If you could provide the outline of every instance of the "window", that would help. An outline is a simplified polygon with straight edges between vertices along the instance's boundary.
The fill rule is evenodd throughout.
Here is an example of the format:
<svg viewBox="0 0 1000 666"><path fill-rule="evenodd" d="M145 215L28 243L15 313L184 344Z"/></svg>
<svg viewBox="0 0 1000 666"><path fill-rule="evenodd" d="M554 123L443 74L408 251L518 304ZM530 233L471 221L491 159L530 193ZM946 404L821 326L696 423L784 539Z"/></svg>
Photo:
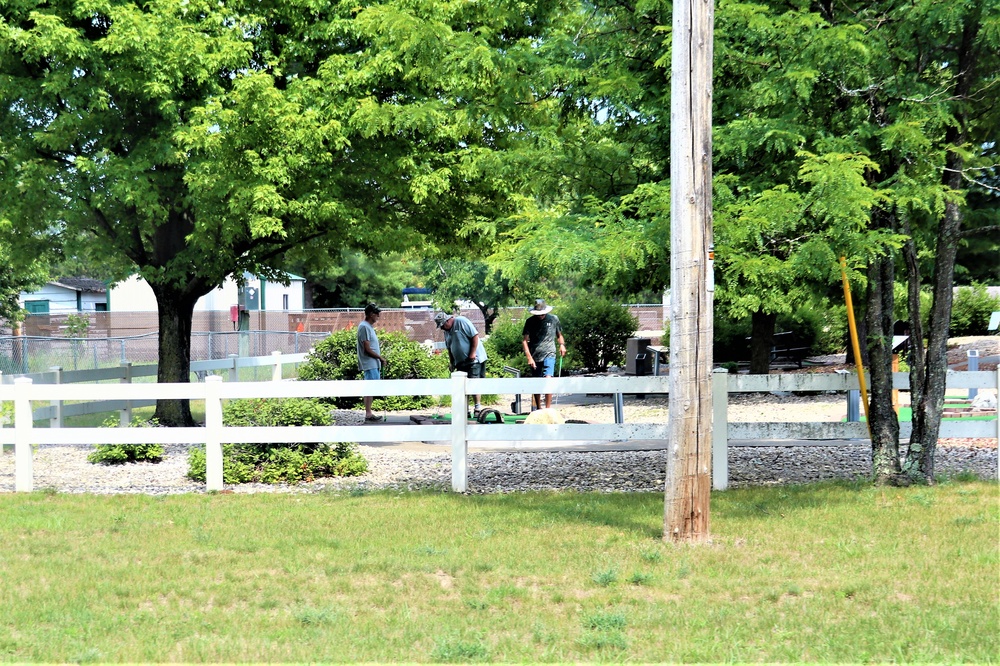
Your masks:
<svg viewBox="0 0 1000 666"><path fill-rule="evenodd" d="M283 304L283 310L288 310L289 308L289 295L287 294L283 294L282 298Z"/></svg>
<svg viewBox="0 0 1000 666"><path fill-rule="evenodd" d="M49 314L50 310L48 300L35 300L33 301L25 301L25 308L29 314Z"/></svg>

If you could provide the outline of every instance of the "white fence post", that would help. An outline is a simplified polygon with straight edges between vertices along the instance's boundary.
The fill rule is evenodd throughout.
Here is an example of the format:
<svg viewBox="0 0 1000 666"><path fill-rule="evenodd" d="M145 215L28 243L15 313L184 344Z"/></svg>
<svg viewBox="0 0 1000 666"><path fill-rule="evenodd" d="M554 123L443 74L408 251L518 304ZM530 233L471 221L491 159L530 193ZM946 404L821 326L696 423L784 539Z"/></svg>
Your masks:
<svg viewBox="0 0 1000 666"><path fill-rule="evenodd" d="M33 472L31 442L31 436L33 425L33 418L30 401L26 390L18 390L14 398L15 420L15 492L31 492L33 488ZM22 389L27 389L32 383L31 378L18 378L14 380L14 384Z"/></svg>
<svg viewBox="0 0 1000 666"><path fill-rule="evenodd" d="M451 394L452 406L452 489L456 492L467 492L467 452L468 448L467 435L467 412L466 373L457 371L452 373L452 390Z"/></svg>
<svg viewBox="0 0 1000 666"><path fill-rule="evenodd" d="M237 359L240 357L236 354L230 354L229 358L233 365L229 369L229 382L238 382Z"/></svg>
<svg viewBox="0 0 1000 666"><path fill-rule="evenodd" d="M221 397L222 378L217 376L206 377L205 384L206 397L205 402L206 454L206 490L215 491L223 489L223 458L221 437L223 425Z"/></svg>
<svg viewBox="0 0 1000 666"><path fill-rule="evenodd" d="M132 418L132 408L131 401L126 401L125 406L120 412L120 427L130 427ZM132 380L132 362L122 362L121 366L123 373L120 383L130 384Z"/></svg>
<svg viewBox="0 0 1000 666"><path fill-rule="evenodd" d="M272 357L274 364L272 374L272 381L282 381L282 353L280 350L272 351Z"/></svg>
<svg viewBox="0 0 1000 666"><path fill-rule="evenodd" d="M49 402L52 408L52 415L50 418L50 428L63 428L63 402L60 400L54 400ZM58 385L62 383L63 375L62 377L63 369L61 366L51 366L50 371L54 373L54 384Z"/></svg>
<svg viewBox="0 0 1000 666"><path fill-rule="evenodd" d="M712 378L713 423L712 434L712 477L714 490L726 490L728 486L728 388L729 372L724 368L718 368L713 371Z"/></svg>

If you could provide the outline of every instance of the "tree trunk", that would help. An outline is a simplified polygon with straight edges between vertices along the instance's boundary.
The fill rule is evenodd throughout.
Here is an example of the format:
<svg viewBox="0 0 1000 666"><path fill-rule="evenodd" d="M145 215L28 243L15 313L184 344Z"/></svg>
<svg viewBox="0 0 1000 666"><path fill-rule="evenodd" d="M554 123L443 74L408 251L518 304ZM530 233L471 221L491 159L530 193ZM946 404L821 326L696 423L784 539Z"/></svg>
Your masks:
<svg viewBox="0 0 1000 666"><path fill-rule="evenodd" d="M190 379L190 360L192 317L197 297L174 290L153 286L158 306L158 323L159 361L157 379L158 383L188 383ZM162 425L181 427L195 425L190 408L190 401L186 399L158 399L154 416Z"/></svg>
<svg viewBox="0 0 1000 666"><path fill-rule="evenodd" d="M899 451L899 422L892 405L892 355L891 342L893 330L893 316L895 267L892 257L881 255L870 262L868 268L867 312L868 348L870 376L869 399L869 425L871 434L873 475L876 482L881 484L897 482L900 472ZM877 210L874 216L878 218L886 214Z"/></svg>
<svg viewBox="0 0 1000 666"><path fill-rule="evenodd" d="M769 374L771 355L771 350L774 344L773 336L775 331L776 321L776 314L757 311L752 314L751 321L751 354L749 374Z"/></svg>
<svg viewBox="0 0 1000 666"><path fill-rule="evenodd" d="M912 378L919 400L912 405L913 431L903 470L912 480L928 483L934 482L934 459L944 402L947 367L947 346L953 295L953 278L962 218L958 204L948 202L945 207L945 212L939 228L933 283L933 299L930 315L926 356L923 376ZM950 168L961 169L961 157L951 151L947 160Z"/></svg>
<svg viewBox="0 0 1000 666"><path fill-rule="evenodd" d="M492 331L494 323L499 314L499 307L492 307L477 303L477 306L480 310L484 318L484 334L489 335Z"/></svg>
<svg viewBox="0 0 1000 666"><path fill-rule="evenodd" d="M952 307L955 260L961 235L962 212L956 196L947 197L937 236L933 283L933 299L930 315L925 371L923 377L917 378L921 392L919 402L913 405L913 432L902 471L917 482L934 483L934 462L946 387L947 359L947 345ZM974 5L965 19L960 45L957 50L955 69L957 78L953 96L961 102L955 106L954 123L946 129L945 140L947 148L942 184L956 192L963 189L964 159L961 152L967 141L967 107L965 103L970 97L977 62L976 43L981 24L981 5Z"/></svg>
<svg viewBox="0 0 1000 666"><path fill-rule="evenodd" d="M924 334L922 327L920 295L921 279L917 250L908 220L904 229L908 239L902 249L907 269L907 300L909 316L910 335L908 360L909 368L910 402L913 407L921 403L923 395L923 379L925 372L925 363ZM911 443L923 441L923 420L912 419Z"/></svg>
<svg viewBox="0 0 1000 666"><path fill-rule="evenodd" d="M845 340L846 348L845 364L852 365L859 367L865 367L869 364L868 351L865 342L868 336L867 314L863 313L858 317L856 312L856 319L857 333L862 356L860 360L855 358L853 346L849 337Z"/></svg>

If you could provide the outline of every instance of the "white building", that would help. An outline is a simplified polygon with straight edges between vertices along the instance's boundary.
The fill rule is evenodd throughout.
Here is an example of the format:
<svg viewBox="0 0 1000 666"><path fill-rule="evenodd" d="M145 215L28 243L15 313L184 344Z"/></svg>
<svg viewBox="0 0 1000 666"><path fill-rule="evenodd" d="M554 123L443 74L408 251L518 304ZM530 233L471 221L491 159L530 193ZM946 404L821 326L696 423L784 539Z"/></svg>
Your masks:
<svg viewBox="0 0 1000 666"><path fill-rule="evenodd" d="M107 310L107 287L102 281L88 278L62 278L51 281L35 292L22 292L19 297L20 306L32 314L66 314L82 312L99 312Z"/></svg>
<svg viewBox="0 0 1000 666"><path fill-rule="evenodd" d="M300 311L304 309L304 278L291 274L285 274L289 280L288 286L256 276L248 275L243 300L239 298L239 288L231 276L226 278L223 285L199 299L195 306L195 311L225 311L242 302L249 311ZM156 311L157 307L155 297L149 284L136 274L126 280L112 286L109 293L108 300L111 309L120 312L133 312Z"/></svg>

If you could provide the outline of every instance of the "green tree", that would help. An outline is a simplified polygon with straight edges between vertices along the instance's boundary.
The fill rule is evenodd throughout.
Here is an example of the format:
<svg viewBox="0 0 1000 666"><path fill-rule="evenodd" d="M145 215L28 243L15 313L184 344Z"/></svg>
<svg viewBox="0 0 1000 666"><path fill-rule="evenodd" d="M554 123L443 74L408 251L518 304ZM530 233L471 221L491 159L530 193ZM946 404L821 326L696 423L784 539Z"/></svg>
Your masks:
<svg viewBox="0 0 1000 666"><path fill-rule="evenodd" d="M505 210L509 180L495 173L495 155L516 133L517 110L531 91L518 89L517 54L528 53L557 5L383 1L364 4L334 1L318 5L238 1L232 3L100 0L25 1L0 3L0 105L0 205L5 219L75 239L82 235L125 263L118 277L133 269L149 282L159 305L159 382L189 382L191 314L196 301L231 274L253 273L268 276L288 249L299 247L305 260L331 246L386 251L455 239L454 228L471 220L492 219ZM155 418L168 425L192 423L187 401L160 401Z"/></svg>
<svg viewBox="0 0 1000 666"><path fill-rule="evenodd" d="M437 307L448 312L453 311L457 301L470 301L476 304L484 318L485 333L491 333L495 321L503 308L514 304L516 295L510 280L504 277L501 271L483 261L441 260L425 262L425 282L433 291L434 302Z"/></svg>
<svg viewBox="0 0 1000 666"><path fill-rule="evenodd" d="M994 95L1000 55L997 0L836 3L795 0L788 2L720 2L717 9L714 88L716 244L720 311L755 318L756 366L761 370L774 320L812 290L822 294L839 281L837 259L846 256L852 284L863 287L872 375L873 458L876 478L933 480L933 454L943 402L947 332L958 249L995 229L996 128L1000 120ZM638 266L650 281L664 275L666 227L667 122L669 106L662 78L668 46L664 2L629 4L612 1L580 4L574 31L545 41L560 102L556 121L537 130L537 152L524 155L542 166L534 209L520 215L505 233L510 245L495 256L507 277L517 278L554 268L578 273L582 281L622 293L632 288L622 265ZM926 361L921 346L910 369L917 411L909 453L901 471L898 459L898 426L889 406L891 387L887 343L891 335L895 267L901 245L909 276L911 328L921 340L919 293L930 266L933 295ZM996 257L995 243L984 250Z"/></svg>
<svg viewBox="0 0 1000 666"><path fill-rule="evenodd" d="M2 210L0 210L0 320L13 327L21 321L24 315L19 303L19 296L22 291L31 291L45 283L47 276L46 265L43 259L44 248L39 246L37 239L24 239L17 233L10 220L4 218ZM11 243L12 239L19 239L19 243Z"/></svg>
<svg viewBox="0 0 1000 666"><path fill-rule="evenodd" d="M315 256L309 261L295 260L296 251L292 250L285 264L286 270L306 277L306 308L353 308L362 307L369 302L375 302L384 307L396 307L400 302L403 288L414 283L415 277L420 274L420 262L410 259L406 253L394 253L370 257L356 250L340 248L319 259Z"/></svg>

